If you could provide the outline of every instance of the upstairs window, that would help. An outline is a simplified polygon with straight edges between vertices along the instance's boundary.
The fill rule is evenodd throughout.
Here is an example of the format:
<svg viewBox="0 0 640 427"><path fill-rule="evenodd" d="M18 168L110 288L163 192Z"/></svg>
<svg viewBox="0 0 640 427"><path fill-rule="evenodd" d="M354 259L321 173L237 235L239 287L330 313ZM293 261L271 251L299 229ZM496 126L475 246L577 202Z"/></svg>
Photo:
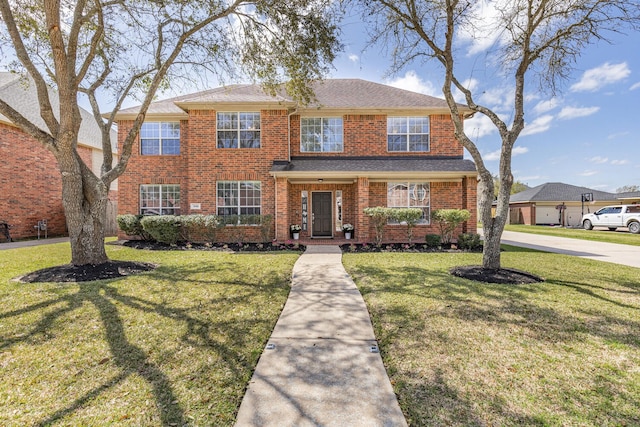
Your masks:
<svg viewBox="0 0 640 427"><path fill-rule="evenodd" d="M141 155L176 155L180 154L180 122L146 122L142 124L140 131L141 151Z"/></svg>
<svg viewBox="0 0 640 427"><path fill-rule="evenodd" d="M342 118L301 118L301 152L343 152L343 122Z"/></svg>
<svg viewBox="0 0 640 427"><path fill-rule="evenodd" d="M180 215L180 185L140 185L140 213L143 215Z"/></svg>
<svg viewBox="0 0 640 427"><path fill-rule="evenodd" d="M425 152L429 151L429 117L388 117L387 122L388 152Z"/></svg>
<svg viewBox="0 0 640 427"><path fill-rule="evenodd" d="M219 112L217 115L217 148L260 148L260 112Z"/></svg>
<svg viewBox="0 0 640 427"><path fill-rule="evenodd" d="M427 182L387 182L387 207L394 208L420 208L423 212L422 218L417 224L430 224L430 184Z"/></svg>

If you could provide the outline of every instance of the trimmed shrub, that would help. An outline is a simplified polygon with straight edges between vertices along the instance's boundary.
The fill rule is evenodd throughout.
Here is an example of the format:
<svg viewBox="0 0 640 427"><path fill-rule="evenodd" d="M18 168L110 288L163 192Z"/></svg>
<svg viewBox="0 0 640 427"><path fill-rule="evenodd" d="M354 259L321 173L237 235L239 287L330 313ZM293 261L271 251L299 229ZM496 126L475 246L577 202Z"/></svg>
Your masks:
<svg viewBox="0 0 640 427"><path fill-rule="evenodd" d="M427 234L425 237L426 246L430 248L436 248L440 246L441 240L441 236L437 234Z"/></svg>
<svg viewBox="0 0 640 427"><path fill-rule="evenodd" d="M393 208L389 208L383 207L377 206L379 207L372 207L364 208L363 213L371 217L376 233L376 245L381 246L384 236L384 229L388 222L389 218L391 218L393 214Z"/></svg>
<svg viewBox="0 0 640 427"><path fill-rule="evenodd" d="M172 245L177 243L181 236L181 222L180 217L172 215L161 215L159 216L146 216L141 219L141 224L145 232L153 239L159 242Z"/></svg>
<svg viewBox="0 0 640 427"><path fill-rule="evenodd" d="M149 240L149 236L144 230L141 224L142 215L125 214L121 215L118 215L116 219L119 227L126 235L131 236L137 236L141 237L146 240Z"/></svg>
<svg viewBox="0 0 640 427"><path fill-rule="evenodd" d="M457 245L458 249L471 251L475 251L481 249L483 245L479 234L475 233L463 233L458 236L458 240Z"/></svg>
<svg viewBox="0 0 640 427"><path fill-rule="evenodd" d="M438 223L441 233L441 242L443 245L447 245L451 244L454 232L457 226L470 219L470 212L465 209L440 209L433 212L432 217L434 221Z"/></svg>
<svg viewBox="0 0 640 427"><path fill-rule="evenodd" d="M192 214L178 217L181 224L181 240L192 242L211 242L215 241L217 232L223 225L219 219L219 217L215 215Z"/></svg>
<svg viewBox="0 0 640 427"><path fill-rule="evenodd" d="M407 235L409 243L413 242L412 241L413 233L413 229L421 218L423 213L422 209L416 208L394 208L390 219L398 221L401 224L405 224L407 228Z"/></svg>

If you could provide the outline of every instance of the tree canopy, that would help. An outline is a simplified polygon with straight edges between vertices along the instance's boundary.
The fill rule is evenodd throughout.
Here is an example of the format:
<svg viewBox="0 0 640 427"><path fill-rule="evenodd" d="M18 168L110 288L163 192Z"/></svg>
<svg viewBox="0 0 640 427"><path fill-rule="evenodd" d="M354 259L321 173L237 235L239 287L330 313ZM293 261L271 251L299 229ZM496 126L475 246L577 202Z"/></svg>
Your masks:
<svg viewBox="0 0 640 427"><path fill-rule="evenodd" d="M72 264L102 263L107 260L103 245L107 198L110 184L125 171L132 147L149 105L159 91L190 77L195 81L208 74L220 81L250 77L263 83L272 92L283 83L290 95L301 102L307 102L313 97L308 82L323 78L340 48L337 4L316 0L297 0L286 2L274 0L206 0L198 1L166 0L107 0L0 0L0 65L29 78L24 81L36 87L44 127L38 127L1 99L0 112L51 151L57 160L62 178L62 196L72 248ZM78 133L81 121L80 98L84 96L89 101L95 121L102 131L103 163L101 173L96 177L77 153ZM131 130L125 137L117 163L112 156L110 133L117 113L125 101L135 97L142 105ZM109 100L110 112L102 117L101 100ZM60 103L52 102L50 88L54 89Z"/></svg>

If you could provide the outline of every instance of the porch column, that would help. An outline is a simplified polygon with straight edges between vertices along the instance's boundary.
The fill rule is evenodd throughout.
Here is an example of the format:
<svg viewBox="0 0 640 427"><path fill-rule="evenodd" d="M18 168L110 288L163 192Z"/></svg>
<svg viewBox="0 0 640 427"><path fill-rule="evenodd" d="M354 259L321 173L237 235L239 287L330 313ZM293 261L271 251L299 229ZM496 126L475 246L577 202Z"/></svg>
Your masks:
<svg viewBox="0 0 640 427"><path fill-rule="evenodd" d="M370 217L364 214L364 208L369 207L369 181L368 177L358 177L357 181L356 196L356 201L355 206L356 210L355 215L356 220L354 225L355 229L355 236L358 241L364 242L368 242L370 238L369 233L369 229Z"/></svg>
<svg viewBox="0 0 640 427"><path fill-rule="evenodd" d="M279 241L285 241L289 239L289 214L288 203L289 199L288 192L288 182L286 177L275 177L275 184L275 238Z"/></svg>

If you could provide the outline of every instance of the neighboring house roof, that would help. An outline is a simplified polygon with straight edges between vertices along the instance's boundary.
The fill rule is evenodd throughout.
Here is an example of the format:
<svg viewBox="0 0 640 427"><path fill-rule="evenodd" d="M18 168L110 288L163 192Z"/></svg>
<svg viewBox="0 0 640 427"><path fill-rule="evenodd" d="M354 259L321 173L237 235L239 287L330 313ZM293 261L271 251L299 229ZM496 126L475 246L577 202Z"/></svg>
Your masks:
<svg viewBox="0 0 640 427"><path fill-rule="evenodd" d="M605 200L616 201L616 194L591 189L586 187L575 186L562 183L555 182L553 183L546 183L515 194L510 196L510 204L516 203L537 202L545 202L582 201L582 194L588 193L592 193L595 201L601 201Z"/></svg>
<svg viewBox="0 0 640 427"><path fill-rule="evenodd" d="M352 110L376 112L426 110L449 114L448 105L444 99L434 97L360 79L328 79L311 84L317 99L306 107L300 107L298 112L306 110L312 111L323 110ZM294 108L298 104L284 92L276 96L267 95L259 84L238 84L208 90L151 103L147 112L147 116L181 116L186 117L185 110L210 108L212 104L230 106L252 104L276 108ZM117 119L132 119L137 115L140 106L120 110ZM460 104L460 112L471 113L467 106Z"/></svg>
<svg viewBox="0 0 640 427"><path fill-rule="evenodd" d="M443 177L448 173L457 177L463 175L476 176L476 167L472 161L460 158L436 157L426 157L422 158L410 157L300 157L292 157L291 162L275 160L270 173L275 176L283 176L301 178L315 178L317 172L322 172L323 176L333 176L343 178L356 178L360 176L365 176L377 178L391 178L396 175L411 179L411 174L425 176L433 173Z"/></svg>
<svg viewBox="0 0 640 427"><path fill-rule="evenodd" d="M0 98L10 105L19 112L26 118L44 131L48 133L46 125L40 114L39 103L35 86L31 80L22 79L21 76L10 72L0 72ZM102 137L100 129L95 120L93 114L88 111L81 108L80 112L82 119L78 137L79 144L102 150ZM51 88L49 94L52 106L56 115L59 108L58 98L56 92ZM111 135L112 149L114 153L117 151L117 132L112 130ZM15 126L8 118L0 114L0 122L4 122Z"/></svg>
<svg viewBox="0 0 640 427"><path fill-rule="evenodd" d="M640 191L636 191L638 192L629 192L617 193L616 195L618 200L640 200Z"/></svg>

